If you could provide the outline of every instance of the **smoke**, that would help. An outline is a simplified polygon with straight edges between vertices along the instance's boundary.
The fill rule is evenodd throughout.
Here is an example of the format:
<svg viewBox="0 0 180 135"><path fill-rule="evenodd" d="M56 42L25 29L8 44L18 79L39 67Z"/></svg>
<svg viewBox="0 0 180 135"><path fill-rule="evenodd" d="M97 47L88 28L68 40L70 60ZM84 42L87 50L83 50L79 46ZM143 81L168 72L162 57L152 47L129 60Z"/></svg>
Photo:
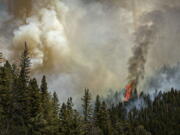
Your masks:
<svg viewBox="0 0 180 135"><path fill-rule="evenodd" d="M165 65L159 69L157 69L154 73L147 77L145 82L144 83L144 88L146 91L144 92L152 93L156 91L156 90L160 90L165 92L171 90L171 88L174 88L179 90L180 88L179 79L180 81L180 63L175 64L177 65Z"/></svg>
<svg viewBox="0 0 180 135"><path fill-rule="evenodd" d="M94 2L85 3L80 0L75 1L71 0L62 1L54 0L52 1L32 1L32 9L27 12L31 14L21 18L14 13L10 15L13 20L8 20L13 24L13 28L10 28L11 33L11 37L7 35L6 39L11 39L7 46L11 53L11 60L16 61L23 50L25 41L27 42L32 56L32 73L36 75L47 74L51 90L56 90L59 94L61 98L65 98L66 96L78 95L87 87L91 89L93 94L104 94L104 89L115 88L119 88L127 80L122 77L127 75L127 66L126 62L131 52L132 40L127 40L133 38L132 33L133 22L132 17L132 13L128 10L124 8L116 7L115 4L94 1ZM18 8L17 7L16 3L13 8L14 9ZM124 60L124 55L128 56Z"/></svg>
<svg viewBox="0 0 180 135"><path fill-rule="evenodd" d="M180 2L175 0L173 0L171 4L167 1L165 0L162 0L158 1L144 2L149 4L149 11L146 11L138 17L137 18L138 22L136 26L135 39L135 45L133 48L133 56L129 59L128 64L129 62L129 71L128 80L133 81L131 80L135 80L137 81L138 89L142 90L146 88L144 88L144 84L147 80L146 79L153 74L158 69L167 64L173 65L179 62L179 55L176 51L180 50L179 43L179 35L174 34L179 32L179 19L178 19L180 15Z"/></svg>
<svg viewBox="0 0 180 135"><path fill-rule="evenodd" d="M64 99L68 96L74 96L77 100L80 96L84 88L90 88L93 94L104 94L109 88L116 89L122 88L127 82L132 80L137 79L139 88L143 89L147 77L154 73L154 68L159 68L166 64L176 64L180 57L179 48L179 35L174 33L180 33L179 21L180 15L180 2L174 0L170 2L167 0L137 0L133 1L129 0L126 1L122 0L118 1L108 0L61 0L31 0L28 4L25 0L23 5L14 4L8 7L6 2L0 2L0 46L4 52L9 52L8 55L12 61L16 61L19 57L20 53L23 49L25 40L29 46L32 58L32 74L39 78L42 74L48 75L50 90L56 90L59 94L60 98ZM23 10L23 15L18 11ZM171 54L168 50L172 50ZM7 19L2 19L3 16Z"/></svg>
<svg viewBox="0 0 180 135"><path fill-rule="evenodd" d="M17 1L11 0L6 0L7 6L8 4L8 9L9 13L13 14L15 16L13 17L22 18L26 18L26 17L31 15L32 5L33 0L15 0Z"/></svg>
<svg viewBox="0 0 180 135"><path fill-rule="evenodd" d="M178 52L180 51L179 40L180 36L178 34L174 34L180 32L179 26L180 8L180 4L176 1L175 5L170 4L170 6L163 6L162 10L157 10L151 13L150 15L153 21L156 26L156 32L157 30L156 36L156 40L153 40L153 45L149 49L148 58L147 62L145 66L146 72L144 79L141 83L139 87L143 90L149 91L151 90L160 89L164 91L170 90L170 87L180 88L178 87L177 78L178 78L179 70L174 70L174 73L178 75L176 76L175 76L169 74L167 74L167 76L172 77L172 81L168 83L167 79L161 76L162 74L157 72L160 71L164 65L170 65L170 67L176 66L176 65L179 61L180 56ZM157 81L156 85L152 85L156 83L153 83L153 84L148 81L150 80L155 80ZM171 68L167 68L167 72L172 71Z"/></svg>
<svg viewBox="0 0 180 135"><path fill-rule="evenodd" d="M35 15L27 19L25 24L21 26L17 29L14 32L13 45L14 55L16 55L21 51L22 51L24 44L25 40L28 43L31 54L34 61L37 61L37 64L34 65L33 70L33 71L37 71L41 70L49 72L51 69L53 73L56 70L63 71L68 70L69 67L64 67L64 65L68 65L69 61L70 62L72 63L69 57L70 57L70 51L71 51L68 45L66 37L65 37L63 25L59 21L57 15L55 11L50 9L42 9ZM58 69L57 65L61 65L62 66Z"/></svg>
<svg viewBox="0 0 180 135"><path fill-rule="evenodd" d="M148 51L152 41L154 39L155 31L151 22L148 22L150 23L144 24L138 28L136 35L136 44L133 48L133 55L129 60L129 75L128 77L130 81L134 80L138 81L135 83L138 83L139 79L143 79L144 78L145 70L145 66L147 59Z"/></svg>

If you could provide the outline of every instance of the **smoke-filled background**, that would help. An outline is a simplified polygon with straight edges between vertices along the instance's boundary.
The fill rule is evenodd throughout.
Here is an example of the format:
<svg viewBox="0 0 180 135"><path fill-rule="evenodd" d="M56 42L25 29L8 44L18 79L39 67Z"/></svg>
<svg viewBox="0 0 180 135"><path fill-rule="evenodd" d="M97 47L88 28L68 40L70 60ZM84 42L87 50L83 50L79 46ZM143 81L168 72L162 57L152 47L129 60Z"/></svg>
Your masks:
<svg viewBox="0 0 180 135"><path fill-rule="evenodd" d="M93 94L105 94L110 88L115 89L123 88L125 84L136 79L139 90L150 90L164 88L163 83L168 84L167 88L172 87L180 88L178 82L180 67L173 70L176 66L180 59L180 0L122 0L46 0L0 0L0 48L4 55L13 62L17 61L26 41L30 49L32 60L32 74L38 77L42 77L42 74L46 74L49 82L50 91L56 90L59 95L60 99L64 100L71 95L78 101L81 96L84 88L89 88ZM166 64L166 72L161 71ZM169 73L172 69L173 73Z"/></svg>

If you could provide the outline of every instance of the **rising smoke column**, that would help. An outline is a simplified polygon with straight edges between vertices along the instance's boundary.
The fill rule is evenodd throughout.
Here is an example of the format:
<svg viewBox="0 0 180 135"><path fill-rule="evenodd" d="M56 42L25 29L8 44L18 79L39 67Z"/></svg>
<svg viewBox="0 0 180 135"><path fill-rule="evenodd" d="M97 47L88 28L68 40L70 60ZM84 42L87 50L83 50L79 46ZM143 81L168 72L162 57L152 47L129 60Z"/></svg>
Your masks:
<svg viewBox="0 0 180 135"><path fill-rule="evenodd" d="M179 56L179 55L176 50L180 50L179 45L179 35L174 34L179 32L179 19L178 19L180 15L180 1L176 0L172 0L171 2L164 0L155 1L151 0L153 1L148 1L143 3L148 3L149 7L149 11L146 11L141 14L138 18L138 23L135 34L135 45L133 48L133 56L129 59L128 63L129 65L128 71L129 70L128 80L130 81L135 80L137 81L137 87L141 87L142 91L144 88L142 83L146 83L146 79L154 73L156 69L160 68L165 65L169 64L173 65L180 61L178 60ZM138 3L139 0L135 1Z"/></svg>
<svg viewBox="0 0 180 135"><path fill-rule="evenodd" d="M151 18L147 17L148 15L149 17L148 12L143 14L142 16L138 16L139 13L138 12L136 9L136 0L133 0L132 2L133 16L134 20L135 38L135 46L133 46L132 51L133 54L128 61L128 73L129 71L128 78L128 83L125 87L125 90L124 101L128 101L131 97L133 92L138 86L139 81L143 80L144 79L145 71L145 66L147 61L149 49L152 44L152 41L155 40L155 36L156 32L154 26L155 28L155 25Z"/></svg>
<svg viewBox="0 0 180 135"><path fill-rule="evenodd" d="M129 62L129 69L128 67L129 73L128 80L133 81L131 80L136 80L136 82L137 84L139 80L144 78L145 68L146 60L147 62L148 51L154 37L155 33L154 28L154 24L151 22L144 24L138 27L138 29L136 33L135 32L136 37L135 46L133 48L133 56L129 59L128 64Z"/></svg>

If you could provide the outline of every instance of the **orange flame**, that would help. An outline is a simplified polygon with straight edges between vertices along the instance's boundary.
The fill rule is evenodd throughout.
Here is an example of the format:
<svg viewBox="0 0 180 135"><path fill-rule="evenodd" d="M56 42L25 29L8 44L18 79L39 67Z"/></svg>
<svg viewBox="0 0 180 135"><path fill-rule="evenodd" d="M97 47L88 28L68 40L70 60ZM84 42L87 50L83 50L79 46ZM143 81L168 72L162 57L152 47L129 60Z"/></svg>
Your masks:
<svg viewBox="0 0 180 135"><path fill-rule="evenodd" d="M124 101L128 101L131 97L132 96L132 92L135 88L136 81L135 80L131 82L127 85L126 84L125 91L126 89L125 96L123 97L125 97Z"/></svg>

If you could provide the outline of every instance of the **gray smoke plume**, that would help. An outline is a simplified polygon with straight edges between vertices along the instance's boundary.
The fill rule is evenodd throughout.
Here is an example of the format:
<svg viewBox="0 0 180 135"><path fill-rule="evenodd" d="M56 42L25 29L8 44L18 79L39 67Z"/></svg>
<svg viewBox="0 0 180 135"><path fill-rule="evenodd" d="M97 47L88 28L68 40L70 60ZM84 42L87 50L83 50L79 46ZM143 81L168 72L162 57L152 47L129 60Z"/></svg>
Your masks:
<svg viewBox="0 0 180 135"><path fill-rule="evenodd" d="M179 43L179 35L174 34L180 32L179 27L180 6L180 2L176 0L171 1L171 3L165 0L162 0L158 1L147 1L143 3L148 3L149 7L149 11L147 11L140 15L137 20L138 20L137 27L135 34L135 45L133 48L133 56L129 59L128 64L129 62L129 71L128 80L132 81L133 80L137 80L138 85L137 87L141 90L145 89L143 88L144 84L147 78L153 74L156 70L167 64L173 65L179 62L179 55L176 51L180 50ZM135 2L138 3L138 1Z"/></svg>
<svg viewBox="0 0 180 135"><path fill-rule="evenodd" d="M132 80L136 80L136 82L137 84L139 80L144 78L145 70L145 66L147 59L149 48L152 43L153 38L154 40L155 31L153 22L148 22L150 23L144 24L138 28L136 35L136 44L133 48L133 55L129 60L129 74L128 79L132 81Z"/></svg>

